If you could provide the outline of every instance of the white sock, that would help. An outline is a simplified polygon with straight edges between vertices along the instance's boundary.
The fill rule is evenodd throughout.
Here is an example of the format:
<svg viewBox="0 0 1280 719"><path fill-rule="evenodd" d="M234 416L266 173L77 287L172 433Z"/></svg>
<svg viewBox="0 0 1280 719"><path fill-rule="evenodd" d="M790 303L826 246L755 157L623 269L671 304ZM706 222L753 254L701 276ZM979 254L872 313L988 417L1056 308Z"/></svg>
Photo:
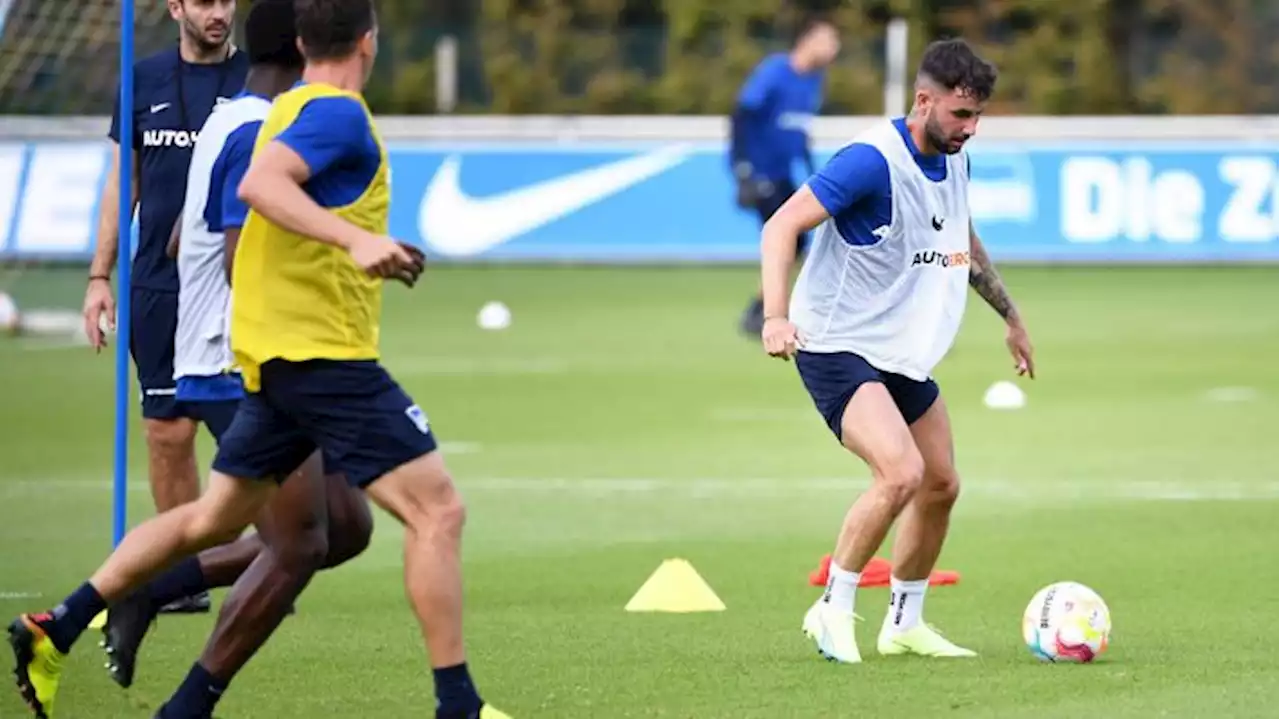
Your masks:
<svg viewBox="0 0 1280 719"><path fill-rule="evenodd" d="M828 583L822 601L834 608L852 614L854 611L855 595L859 580L859 573L845 570L841 568L833 561L830 566Z"/></svg>
<svg viewBox="0 0 1280 719"><path fill-rule="evenodd" d="M886 625L890 626L896 631L908 631L920 624L925 596L928 585L928 579L906 581L900 580L895 577L891 577L889 612L886 618Z"/></svg>

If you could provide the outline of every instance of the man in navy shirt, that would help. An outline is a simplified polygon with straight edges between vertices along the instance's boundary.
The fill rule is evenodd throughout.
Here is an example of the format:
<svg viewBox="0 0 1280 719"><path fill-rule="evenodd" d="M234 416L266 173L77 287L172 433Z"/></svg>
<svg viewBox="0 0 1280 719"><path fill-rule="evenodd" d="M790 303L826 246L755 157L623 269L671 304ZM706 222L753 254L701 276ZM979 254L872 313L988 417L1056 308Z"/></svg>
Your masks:
<svg viewBox="0 0 1280 719"><path fill-rule="evenodd" d="M138 61L134 67L133 134L129 141L133 154L133 196L138 215L138 237L129 290L131 299L131 352L139 380L149 459L149 473L155 506L160 512L199 498L199 486L195 455L197 409L176 401L173 361L178 302L178 279L175 261L166 255L166 246L184 205L186 180L195 137L216 103L235 96L244 83L249 59L231 44L236 0L167 0L170 13L181 29L177 45ZM118 252L118 225L129 218L118 218L118 178L121 107L116 106L109 135L114 142L112 163L101 198L97 247L91 267L84 307L85 330L94 349L100 351L107 343L99 321L114 327L116 310L110 280ZM207 594L169 605L168 611L209 611Z"/></svg>
<svg viewBox="0 0 1280 719"><path fill-rule="evenodd" d="M837 28L822 16L813 16L800 23L791 52L771 54L759 63L740 90L737 107L732 117L731 162L738 188L737 199L740 207L755 209L762 224L796 191L795 164L802 161L808 174L813 174L814 164L809 145L808 125L822 106L825 68L833 62L841 49ZM763 301L758 293L741 318L742 331L752 336L759 336L763 323ZM797 242L797 256L803 252L805 242Z"/></svg>

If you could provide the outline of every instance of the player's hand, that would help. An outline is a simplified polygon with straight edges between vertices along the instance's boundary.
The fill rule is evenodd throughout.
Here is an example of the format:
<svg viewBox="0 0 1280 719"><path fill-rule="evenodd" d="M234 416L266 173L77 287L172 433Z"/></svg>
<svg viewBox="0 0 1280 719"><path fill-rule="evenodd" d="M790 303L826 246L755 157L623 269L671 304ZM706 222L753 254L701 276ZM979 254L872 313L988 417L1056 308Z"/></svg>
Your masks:
<svg viewBox="0 0 1280 719"><path fill-rule="evenodd" d="M116 307L110 282L102 277L89 280L83 307L84 330L91 346L99 353L107 344L106 335L103 331L101 324L104 314L109 329L114 332L116 325Z"/></svg>
<svg viewBox="0 0 1280 719"><path fill-rule="evenodd" d="M349 251L356 264L371 276L394 279L404 282L412 286L423 269L423 262L421 254L411 247L386 236L369 235L365 240L351 246Z"/></svg>
<svg viewBox="0 0 1280 719"><path fill-rule="evenodd" d="M792 322L782 316L766 319L762 329L762 343L767 354L788 361L794 356L797 350L803 346L803 341L798 330Z"/></svg>
<svg viewBox="0 0 1280 719"><path fill-rule="evenodd" d="M408 253L412 261L411 265L401 268L393 278L411 288L414 286L425 268L425 256L423 252L415 246L402 242L397 243Z"/></svg>
<svg viewBox="0 0 1280 719"><path fill-rule="evenodd" d="M1014 319L1008 323L1006 338L1006 344L1015 361L1015 369L1020 377L1025 375L1032 379L1036 378L1033 357L1033 348L1026 330L1020 319Z"/></svg>

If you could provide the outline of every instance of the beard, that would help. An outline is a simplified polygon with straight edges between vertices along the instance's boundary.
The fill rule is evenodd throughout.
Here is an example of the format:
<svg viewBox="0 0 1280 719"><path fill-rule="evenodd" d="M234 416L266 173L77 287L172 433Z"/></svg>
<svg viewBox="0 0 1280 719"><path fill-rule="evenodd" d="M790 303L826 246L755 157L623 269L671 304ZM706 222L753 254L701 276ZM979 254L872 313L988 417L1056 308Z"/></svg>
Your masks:
<svg viewBox="0 0 1280 719"><path fill-rule="evenodd" d="M189 19L185 19L183 23L183 32L190 38L197 49L203 55L212 55L226 48L231 39L231 29L223 26L221 38L217 39L209 33L197 26Z"/></svg>
<svg viewBox="0 0 1280 719"><path fill-rule="evenodd" d="M925 132L926 138L932 149L944 154L956 154L962 149L962 145L957 146L952 144L968 139L964 137L951 137L945 134L931 111L925 122Z"/></svg>

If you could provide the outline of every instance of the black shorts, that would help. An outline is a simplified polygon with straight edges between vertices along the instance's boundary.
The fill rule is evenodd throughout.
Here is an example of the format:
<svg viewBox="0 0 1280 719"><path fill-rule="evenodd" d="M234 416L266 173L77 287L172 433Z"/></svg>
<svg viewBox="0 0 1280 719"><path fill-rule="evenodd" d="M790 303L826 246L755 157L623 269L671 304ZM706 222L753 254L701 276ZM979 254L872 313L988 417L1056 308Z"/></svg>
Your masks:
<svg viewBox="0 0 1280 719"><path fill-rule="evenodd" d="M907 424L912 425L933 405L940 393L938 385L931 379L919 381L897 374L877 369L860 356L851 352L819 353L801 351L796 354L796 365L802 380L817 408L838 439L842 439L841 423L845 409L856 390L865 382L879 382L885 385Z"/></svg>
<svg viewBox="0 0 1280 719"><path fill-rule="evenodd" d="M757 200L755 207L762 225L795 193L797 189L790 180L776 181L772 186L773 191ZM808 233L803 233L797 238L796 257L801 256L806 249L809 237Z"/></svg>
<svg viewBox="0 0 1280 719"><path fill-rule="evenodd" d="M178 294L174 292L135 288L130 292L130 347L140 388L143 418L151 419L198 418L190 405L176 400L176 383L174 379L174 345L178 313Z"/></svg>
<svg viewBox="0 0 1280 719"><path fill-rule="evenodd" d="M219 472L239 478L283 480L317 449L323 451L326 474L342 473L351 485L361 488L403 464L435 451L437 444L424 413L376 361L316 360L297 362L272 360L261 367L261 387L242 401L231 426L221 440L213 466Z"/></svg>

